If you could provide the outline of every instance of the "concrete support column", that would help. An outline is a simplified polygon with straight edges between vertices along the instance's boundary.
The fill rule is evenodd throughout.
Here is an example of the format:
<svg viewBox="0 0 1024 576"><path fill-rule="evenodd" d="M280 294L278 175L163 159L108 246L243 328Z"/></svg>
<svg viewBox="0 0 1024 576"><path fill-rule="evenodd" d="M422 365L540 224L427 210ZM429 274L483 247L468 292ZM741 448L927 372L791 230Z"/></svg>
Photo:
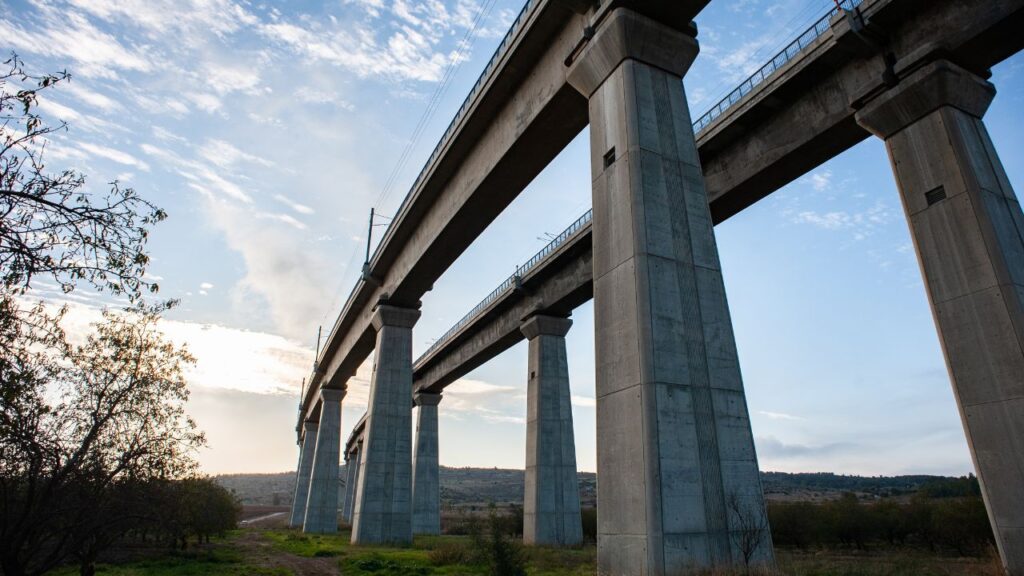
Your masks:
<svg viewBox="0 0 1024 576"><path fill-rule="evenodd" d="M533 316L520 329L529 342L528 363L527 428L523 541L528 544L559 546L573 546L583 541L568 369L565 336L572 324L569 319L546 316Z"/></svg>
<svg viewBox="0 0 1024 576"><path fill-rule="evenodd" d="M347 523L351 523L351 512L353 507L356 471L358 456L354 450L345 454L346 471L345 474L346 479L345 490L345 496L342 508L342 518Z"/></svg>
<svg viewBox="0 0 1024 576"><path fill-rule="evenodd" d="M336 533L338 524L337 520L338 504L338 480L340 453L341 415L341 402L346 393L346 389L332 389L322 388L320 392L321 410L319 426L313 459L303 529L306 533Z"/></svg>
<svg viewBox="0 0 1024 576"><path fill-rule="evenodd" d="M439 446L438 441L438 405L442 398L440 394L418 393L413 397L418 412L413 469L413 495L412 528L414 534L440 534Z"/></svg>
<svg viewBox="0 0 1024 576"><path fill-rule="evenodd" d="M412 329L420 314L418 310L382 305L375 310L372 322L377 332L376 347L367 414L364 449L353 517L352 542L357 544L408 543L412 542L412 467L411 438L412 434L410 402L412 391Z"/></svg>
<svg viewBox="0 0 1024 576"><path fill-rule="evenodd" d="M313 462L319 423L306 420L303 424L303 439L301 444L296 476L296 483L289 523L293 527L299 527L303 525L310 483L310 479Z"/></svg>
<svg viewBox="0 0 1024 576"><path fill-rule="evenodd" d="M347 494L351 497L347 497L343 512L344 520L350 524L354 523L354 516L355 502L359 484L361 467L363 452L363 442L361 439L356 441L356 448L353 450L350 462L351 470L349 477L351 484L351 488L347 489Z"/></svg>
<svg viewBox="0 0 1024 576"><path fill-rule="evenodd" d="M681 78L697 53L697 43L684 33L621 8L609 15L569 68L568 81L589 99L593 200L594 303L596 354L598 517L598 572L607 575L675 575L701 567L773 563L773 553L746 401L707 198Z"/></svg>
<svg viewBox="0 0 1024 576"><path fill-rule="evenodd" d="M1024 216L981 118L996 93L992 84L949 62L940 60L923 66L857 112L857 121L885 141L908 221L971 453L1004 565L1011 576L1024 576Z"/></svg>

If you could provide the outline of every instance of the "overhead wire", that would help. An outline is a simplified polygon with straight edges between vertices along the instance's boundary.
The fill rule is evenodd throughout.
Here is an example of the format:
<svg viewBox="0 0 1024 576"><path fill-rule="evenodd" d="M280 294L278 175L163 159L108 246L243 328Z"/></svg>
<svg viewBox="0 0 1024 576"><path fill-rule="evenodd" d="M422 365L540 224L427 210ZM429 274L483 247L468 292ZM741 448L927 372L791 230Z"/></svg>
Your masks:
<svg viewBox="0 0 1024 576"><path fill-rule="evenodd" d="M373 207L379 209L387 200L400 174L415 147L448 90L454 78L475 42L476 34L481 24L495 6L495 0L485 0L462 39L457 45L456 53L451 59L442 76L441 81L429 100L397 162L388 177ZM333 292L334 295L330 304L325 310L321 320L322 324L326 322L329 316L336 308L343 294L344 286L351 282L351 276L348 272L352 270L360 251L360 246L354 246L344 267L343 276Z"/></svg>

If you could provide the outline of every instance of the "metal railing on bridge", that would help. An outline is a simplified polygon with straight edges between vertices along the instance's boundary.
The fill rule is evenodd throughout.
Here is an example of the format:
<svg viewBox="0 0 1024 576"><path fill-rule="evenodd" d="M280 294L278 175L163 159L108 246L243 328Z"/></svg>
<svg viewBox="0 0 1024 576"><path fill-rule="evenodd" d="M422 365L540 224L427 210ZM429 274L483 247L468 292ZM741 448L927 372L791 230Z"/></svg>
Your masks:
<svg viewBox="0 0 1024 576"><path fill-rule="evenodd" d="M416 364L420 360L429 356L448 341L464 327L471 322L492 303L509 290L517 286L525 275L561 246L585 227L592 219L592 208L574 222L525 263L517 267L515 273L505 280L452 327L440 337L417 359Z"/></svg>
<svg viewBox="0 0 1024 576"><path fill-rule="evenodd" d="M806 31L720 101L693 124L694 133L698 133L709 126L712 122L810 45L828 29L830 20L842 9L852 10L864 0L841 0L838 4ZM465 115L493 70L533 11L544 0L526 0L521 10L484 68L417 176L395 214L401 214L412 197L412 192L421 184L429 169L453 135L458 123ZM508 282L514 281L515 275L504 283L468 314L468 319L509 287ZM425 355L430 353L444 340L463 326L469 320L465 318L428 349ZM543 249L532 261L517 269L517 275L533 266L545 254ZM382 241L375 249L371 261L375 259L383 245ZM353 298L358 288L358 282L349 295L349 301ZM579 222L590 217L589 211ZM545 250L554 249L550 244Z"/></svg>
<svg viewBox="0 0 1024 576"><path fill-rule="evenodd" d="M811 45L830 28L830 21L841 10L852 10L862 3L862 0L842 0L824 16L788 45L766 64L756 71L696 121L692 124L695 135L706 128L726 111L794 58L805 49Z"/></svg>

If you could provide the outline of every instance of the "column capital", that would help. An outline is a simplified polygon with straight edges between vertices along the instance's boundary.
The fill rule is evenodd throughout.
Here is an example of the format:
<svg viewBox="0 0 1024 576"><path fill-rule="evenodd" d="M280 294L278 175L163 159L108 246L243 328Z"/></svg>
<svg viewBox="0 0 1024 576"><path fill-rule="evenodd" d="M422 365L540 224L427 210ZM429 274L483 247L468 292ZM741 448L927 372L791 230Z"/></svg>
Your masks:
<svg viewBox="0 0 1024 576"><path fill-rule="evenodd" d="M414 402L416 406L437 406L442 399L442 395L437 393L421 392L416 392L413 396Z"/></svg>
<svg viewBox="0 0 1024 576"><path fill-rule="evenodd" d="M373 313L372 322L374 329L378 331L385 326L411 328L415 325L421 314L419 310L388 305L378 305Z"/></svg>
<svg viewBox="0 0 1024 576"><path fill-rule="evenodd" d="M646 17L626 8L617 8L604 19L596 33L570 65L566 80L588 99L624 60L633 59L664 70L681 78L691 65L699 50L696 40L685 33Z"/></svg>
<svg viewBox="0 0 1024 576"><path fill-rule="evenodd" d="M571 319L552 316L540 315L535 315L524 321L520 329L522 333L529 341L541 335L548 335L564 337L572 325Z"/></svg>
<svg viewBox="0 0 1024 576"><path fill-rule="evenodd" d="M947 60L937 60L921 67L900 81L898 85L864 104L856 113L855 118L860 125L880 138L886 139L920 119L940 108L948 106L957 108L970 115L979 118L983 117L995 94L995 86L973 73Z"/></svg>
<svg viewBox="0 0 1024 576"><path fill-rule="evenodd" d="M340 402L345 397L347 390L346 388L320 388L320 397L323 402Z"/></svg>

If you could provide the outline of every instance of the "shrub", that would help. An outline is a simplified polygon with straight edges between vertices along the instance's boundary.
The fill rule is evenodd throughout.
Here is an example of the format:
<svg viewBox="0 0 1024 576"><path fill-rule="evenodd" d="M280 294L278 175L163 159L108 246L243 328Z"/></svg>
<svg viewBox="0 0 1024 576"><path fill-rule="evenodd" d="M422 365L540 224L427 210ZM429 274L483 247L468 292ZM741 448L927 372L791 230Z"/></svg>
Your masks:
<svg viewBox="0 0 1024 576"><path fill-rule="evenodd" d="M428 559L433 566L441 566L454 565L466 563L470 556L465 546L457 543L445 543L428 552Z"/></svg>

